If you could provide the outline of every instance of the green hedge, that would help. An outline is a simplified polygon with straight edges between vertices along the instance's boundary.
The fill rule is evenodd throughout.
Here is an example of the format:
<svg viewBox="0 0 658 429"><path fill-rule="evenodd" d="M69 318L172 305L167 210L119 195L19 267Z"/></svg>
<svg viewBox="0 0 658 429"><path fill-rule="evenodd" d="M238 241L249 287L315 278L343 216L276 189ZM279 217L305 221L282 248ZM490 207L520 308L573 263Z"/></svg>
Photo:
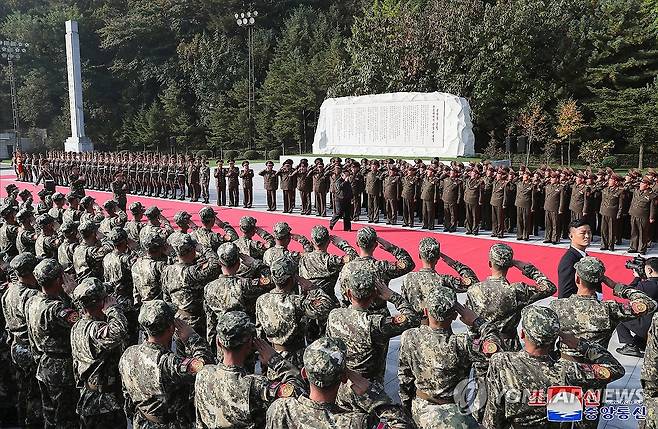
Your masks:
<svg viewBox="0 0 658 429"><path fill-rule="evenodd" d="M260 151L254 150L248 150L244 152L243 157L244 159L249 160L256 160L261 159L262 155Z"/></svg>
<svg viewBox="0 0 658 429"><path fill-rule="evenodd" d="M266 157L270 160L278 160L280 157L282 153L281 149L274 149L272 150L271 150L267 153L268 157Z"/></svg>
<svg viewBox="0 0 658 429"><path fill-rule="evenodd" d="M224 158L226 162L227 162L232 159L235 160L239 157L239 152L235 150L226 150L228 151L224 151Z"/></svg>
<svg viewBox="0 0 658 429"><path fill-rule="evenodd" d="M196 157L199 158L204 158L202 157L208 158L212 158L213 156L213 154L211 150L203 149L205 150L198 150L196 153Z"/></svg>

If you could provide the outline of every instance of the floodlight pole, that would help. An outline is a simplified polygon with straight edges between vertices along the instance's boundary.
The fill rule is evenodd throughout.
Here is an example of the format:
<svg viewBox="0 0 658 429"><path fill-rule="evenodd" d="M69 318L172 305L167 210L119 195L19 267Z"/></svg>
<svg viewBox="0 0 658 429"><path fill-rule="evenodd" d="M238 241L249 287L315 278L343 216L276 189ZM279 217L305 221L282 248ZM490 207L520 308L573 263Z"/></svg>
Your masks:
<svg viewBox="0 0 658 429"><path fill-rule="evenodd" d="M6 58L8 62L10 87L10 94L11 98L14 134L16 142L16 150L21 150L20 128L19 107L16 86L16 80L14 64L13 60L20 58L21 54L26 52L30 44L14 41L0 41L0 51L2 58Z"/></svg>

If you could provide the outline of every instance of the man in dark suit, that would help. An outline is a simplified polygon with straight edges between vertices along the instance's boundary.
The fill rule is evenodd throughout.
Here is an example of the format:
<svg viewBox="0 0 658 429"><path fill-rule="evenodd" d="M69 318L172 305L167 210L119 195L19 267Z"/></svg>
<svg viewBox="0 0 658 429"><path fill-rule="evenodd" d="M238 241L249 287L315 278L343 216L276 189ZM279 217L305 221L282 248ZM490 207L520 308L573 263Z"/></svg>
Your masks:
<svg viewBox="0 0 658 429"><path fill-rule="evenodd" d="M616 330L622 347L616 349L617 352L624 355L638 357L644 357L643 351L646 346L648 331L651 325L653 314L649 314L626 322L619 323ZM635 272L635 278L629 286L644 292L654 300L658 300L658 258L652 257L645 260L644 272L646 279L642 280Z"/></svg>
<svg viewBox="0 0 658 429"><path fill-rule="evenodd" d="M332 217L329 226L331 231L339 219L343 218L343 226L345 231L351 231L352 201L353 196L351 184L351 173L349 168L345 168L335 182L335 186L336 210Z"/></svg>
<svg viewBox="0 0 658 429"><path fill-rule="evenodd" d="M586 248L590 245L592 238L592 232L591 227L587 221L583 219L578 219L570 222L569 229L570 247L560 260L558 267L558 298L566 298L576 293L577 289L575 282L575 271L574 264L586 255Z"/></svg>

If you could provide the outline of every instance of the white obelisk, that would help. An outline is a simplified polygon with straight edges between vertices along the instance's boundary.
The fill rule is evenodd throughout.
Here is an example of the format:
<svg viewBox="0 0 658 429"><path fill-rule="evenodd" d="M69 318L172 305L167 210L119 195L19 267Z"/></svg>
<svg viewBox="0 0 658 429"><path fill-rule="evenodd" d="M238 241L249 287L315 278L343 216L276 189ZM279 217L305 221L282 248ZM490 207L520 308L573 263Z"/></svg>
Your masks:
<svg viewBox="0 0 658 429"><path fill-rule="evenodd" d="M89 138L85 136L83 105L81 72L80 51L78 29L78 25L77 21L66 21L66 42L67 64L69 92L71 124L71 132L72 136L67 139L65 143L65 151L76 152L88 152L93 151L93 145Z"/></svg>

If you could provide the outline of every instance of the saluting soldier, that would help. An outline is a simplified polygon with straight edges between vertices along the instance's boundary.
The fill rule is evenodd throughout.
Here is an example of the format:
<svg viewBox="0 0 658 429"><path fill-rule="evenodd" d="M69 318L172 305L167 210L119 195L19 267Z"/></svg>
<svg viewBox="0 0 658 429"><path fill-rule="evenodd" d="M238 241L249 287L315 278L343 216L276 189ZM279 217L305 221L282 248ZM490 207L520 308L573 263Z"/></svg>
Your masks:
<svg viewBox="0 0 658 429"><path fill-rule="evenodd" d="M284 162L282 166L276 174L280 177L280 186L283 192L283 202L284 204L283 213L291 213L295 204L295 182L293 178L293 169L292 167L293 161L289 159Z"/></svg>
<svg viewBox="0 0 658 429"><path fill-rule="evenodd" d="M550 181L545 187L544 209L545 211L545 232L544 243L549 243L558 244L562 233L561 220L561 215L565 212L567 201L565 189L563 184L559 183L559 174L556 172L551 172Z"/></svg>
<svg viewBox="0 0 658 429"><path fill-rule="evenodd" d="M416 202L420 197L422 180L416 174L416 169L413 167L407 169L404 176L401 180L402 214L403 212L403 226L414 227L415 217L415 210Z"/></svg>
<svg viewBox="0 0 658 429"><path fill-rule="evenodd" d="M362 204L363 194L365 190L365 179L361 172L361 168L359 164L355 161L353 161L350 166L352 174L351 175L351 180L352 192L353 196L352 201L353 212L352 221L359 221L362 209Z"/></svg>
<svg viewBox="0 0 658 429"><path fill-rule="evenodd" d="M484 183L480 176L480 172L477 168L473 168L470 173L470 177L464 182L464 200L466 211L465 226L467 235L478 235L481 221L481 213L484 195Z"/></svg>
<svg viewBox="0 0 658 429"><path fill-rule="evenodd" d="M600 213L602 217L601 224L601 250L606 250L615 251L616 239L623 208L621 201L623 189L619 184L620 177L613 173L608 180L608 186L604 187L601 192L601 202Z"/></svg>
<svg viewBox="0 0 658 429"><path fill-rule="evenodd" d="M438 198L439 188L439 181L435 176L435 171L433 167L429 167L426 172L426 177L423 178L420 193L420 198L422 201L422 228L426 229L433 230L435 226L435 215L436 203Z"/></svg>
<svg viewBox="0 0 658 429"><path fill-rule="evenodd" d="M276 192L278 188L278 178L277 171L273 169L274 163L271 161L266 161L266 168L258 174L263 177L264 183L264 188L266 192L267 206L267 211L276 211Z"/></svg>
<svg viewBox="0 0 658 429"><path fill-rule="evenodd" d="M388 174L384 177L382 186L383 188L383 196L385 201L386 215L386 224L397 225L398 209L398 202L401 192L401 186L400 177L398 174L398 168L391 164L388 169Z"/></svg>
<svg viewBox="0 0 658 429"><path fill-rule="evenodd" d="M312 210L311 199L311 194L313 185L312 172L309 170L307 162L303 162L298 167L293 173L293 174L297 181L297 190L299 191L301 203L301 214L306 215L310 215Z"/></svg>
<svg viewBox="0 0 658 429"><path fill-rule="evenodd" d="M243 204L243 208L251 208L253 203L253 183L254 171L248 166L250 165L248 160L244 160L242 164L243 169L240 172L239 177L241 178L244 197Z"/></svg>
<svg viewBox="0 0 658 429"><path fill-rule="evenodd" d="M444 226L444 232L456 232L458 221L458 207L463 195L463 183L459 176L459 170L455 168L450 170L449 176L443 179L440 184L441 197L444 208L444 216L443 220ZM425 215L423 212L423 222L425 225Z"/></svg>
<svg viewBox="0 0 658 429"><path fill-rule="evenodd" d="M646 254L648 244L650 241L650 225L655 224L656 214L656 194L650 189L651 181L647 179L643 179L640 183L638 188L633 191L629 212L631 219L631 237L629 253L639 252L641 254Z"/></svg>
<svg viewBox="0 0 658 429"><path fill-rule="evenodd" d="M217 191L217 206L226 206L226 188L227 184L226 179L226 170L223 166L223 160L219 158L216 162L216 167L213 174L215 178L216 187Z"/></svg>
<svg viewBox="0 0 658 429"><path fill-rule="evenodd" d="M533 227L532 224L532 215L535 209L536 199L536 189L535 185L531 180L531 171L527 168L523 171L522 180L516 183L516 195L515 199L517 226L517 240L523 240L528 241Z"/></svg>
<svg viewBox="0 0 658 429"><path fill-rule="evenodd" d="M329 172L325 171L323 162L321 158L317 158L315 161L315 166L313 170L313 190L315 198L316 216L326 217L326 197L329 187Z"/></svg>
<svg viewBox="0 0 658 429"><path fill-rule="evenodd" d="M382 192L382 178L379 169L379 161L373 161L370 165L370 169L365 176L365 188L368 198L368 205L367 210L369 223L378 223L379 221L380 210L379 199Z"/></svg>
<svg viewBox="0 0 658 429"><path fill-rule="evenodd" d="M233 159L229 159L229 166L226 174L229 199L229 205L232 207L237 207L239 204L239 169L235 166L235 162Z"/></svg>

